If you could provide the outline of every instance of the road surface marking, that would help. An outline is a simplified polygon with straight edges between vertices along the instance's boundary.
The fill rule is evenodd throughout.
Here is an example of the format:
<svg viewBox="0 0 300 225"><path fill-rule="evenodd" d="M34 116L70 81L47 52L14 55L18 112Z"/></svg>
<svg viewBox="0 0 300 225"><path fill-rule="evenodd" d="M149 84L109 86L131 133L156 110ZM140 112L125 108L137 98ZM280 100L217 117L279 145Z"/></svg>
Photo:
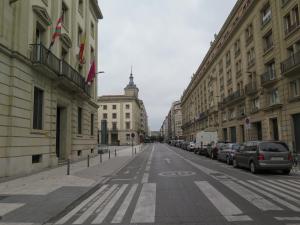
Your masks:
<svg viewBox="0 0 300 225"><path fill-rule="evenodd" d="M198 187L202 192L210 201L216 208L229 222L236 221L249 221L253 220L248 216L246 215L242 215L243 213L241 210L222 194L206 181L195 181L195 182Z"/></svg>
<svg viewBox="0 0 300 225"><path fill-rule="evenodd" d="M264 185L251 180L249 180L247 181L254 185L265 190L269 192L273 192L273 193L286 199L294 202L298 204L300 204L300 201L299 200L295 198L290 196L290 195L282 193L282 192L272 189Z"/></svg>
<svg viewBox="0 0 300 225"><path fill-rule="evenodd" d="M236 193L263 211L274 210L281 210L283 209L275 205L269 201L265 199L261 196L240 185L232 181L221 181L221 183L222 183Z"/></svg>
<svg viewBox="0 0 300 225"><path fill-rule="evenodd" d="M265 182L267 181L259 180L259 182L275 189L279 190L288 194L295 197L300 198L300 194L294 193L288 190L287 190L284 188L279 187L271 183Z"/></svg>
<svg viewBox="0 0 300 225"><path fill-rule="evenodd" d="M300 221L300 217L273 217L277 220L282 221Z"/></svg>
<svg viewBox="0 0 300 225"><path fill-rule="evenodd" d="M191 171L164 171L166 172L162 172L157 175L168 177L179 177L183 176L183 177L187 176L191 176L196 174L195 172Z"/></svg>
<svg viewBox="0 0 300 225"><path fill-rule="evenodd" d="M170 161L172 161L168 158L166 158L163 160L167 162L166 163L170 164Z"/></svg>
<svg viewBox="0 0 300 225"><path fill-rule="evenodd" d="M300 189L300 183L299 185L297 184L291 183L290 180L276 180L279 182L287 184L290 186L295 187L299 189Z"/></svg>
<svg viewBox="0 0 300 225"><path fill-rule="evenodd" d="M138 185L139 184L134 184L131 188L129 192L124 200L122 204L115 215L111 223L121 223L131 202L137 189Z"/></svg>
<svg viewBox="0 0 300 225"><path fill-rule="evenodd" d="M131 223L154 223L155 221L155 212L156 192L156 184L154 183L144 183L140 195L135 208L134 211L133 215L131 219Z"/></svg>
<svg viewBox="0 0 300 225"><path fill-rule="evenodd" d="M92 205L72 224L81 224L85 222L94 212L106 199L117 187L117 185L115 184L103 195Z"/></svg>
<svg viewBox="0 0 300 225"><path fill-rule="evenodd" d="M82 202L76 207L54 224L63 224L65 223L73 216L78 212L88 203L92 200L108 186L109 185L104 185L89 197Z"/></svg>
<svg viewBox="0 0 300 225"><path fill-rule="evenodd" d="M243 181L237 181L247 187L252 189L257 192L258 192L263 195L268 197L274 201L281 204L281 205L285 206L290 209L296 212L300 212L300 208L296 206L295 206L288 202L284 200L279 198L275 195L272 194L268 192L257 188L252 186L247 183Z"/></svg>
<svg viewBox="0 0 300 225"><path fill-rule="evenodd" d="M104 220L110 211L114 206L126 189L128 185L129 184L124 184L118 191L114 196L104 208L92 222L92 224L101 224Z"/></svg>
<svg viewBox="0 0 300 225"><path fill-rule="evenodd" d="M297 188L292 187L286 184L283 184L279 182L271 180L266 180L269 182L273 184L277 185L286 189L289 189L295 192L296 192L300 193L300 191L299 187Z"/></svg>
<svg viewBox="0 0 300 225"><path fill-rule="evenodd" d="M295 180L290 180L290 182L300 185L300 182L299 182Z"/></svg>
<svg viewBox="0 0 300 225"><path fill-rule="evenodd" d="M144 173L141 183L148 183L149 177L149 173Z"/></svg>
<svg viewBox="0 0 300 225"><path fill-rule="evenodd" d="M25 205L24 203L0 203L0 216L4 216L4 215L13 211Z"/></svg>
<svg viewBox="0 0 300 225"><path fill-rule="evenodd" d="M130 172L131 171L127 170L123 173L125 174L129 174Z"/></svg>
<svg viewBox="0 0 300 225"><path fill-rule="evenodd" d="M149 172L150 169L150 165L146 165L145 171Z"/></svg>

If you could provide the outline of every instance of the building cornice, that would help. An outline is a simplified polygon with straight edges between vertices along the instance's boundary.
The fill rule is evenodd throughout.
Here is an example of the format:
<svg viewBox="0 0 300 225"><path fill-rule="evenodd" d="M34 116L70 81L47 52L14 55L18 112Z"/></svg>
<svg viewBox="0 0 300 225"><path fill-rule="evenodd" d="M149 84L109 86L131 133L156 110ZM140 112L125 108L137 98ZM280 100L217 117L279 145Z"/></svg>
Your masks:
<svg viewBox="0 0 300 225"><path fill-rule="evenodd" d="M103 15L99 6L97 0L90 0L91 5L93 10L95 13L97 19L103 19Z"/></svg>

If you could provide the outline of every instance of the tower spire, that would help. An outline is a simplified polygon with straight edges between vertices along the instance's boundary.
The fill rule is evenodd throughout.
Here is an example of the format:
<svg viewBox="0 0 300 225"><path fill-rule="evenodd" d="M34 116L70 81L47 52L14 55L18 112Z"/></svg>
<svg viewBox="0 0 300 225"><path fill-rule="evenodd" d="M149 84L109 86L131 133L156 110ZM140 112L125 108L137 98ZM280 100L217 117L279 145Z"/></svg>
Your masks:
<svg viewBox="0 0 300 225"><path fill-rule="evenodd" d="M130 75L129 79L130 77L129 84L131 86L135 85L134 84L133 78L132 69L133 66L131 64L131 71Z"/></svg>

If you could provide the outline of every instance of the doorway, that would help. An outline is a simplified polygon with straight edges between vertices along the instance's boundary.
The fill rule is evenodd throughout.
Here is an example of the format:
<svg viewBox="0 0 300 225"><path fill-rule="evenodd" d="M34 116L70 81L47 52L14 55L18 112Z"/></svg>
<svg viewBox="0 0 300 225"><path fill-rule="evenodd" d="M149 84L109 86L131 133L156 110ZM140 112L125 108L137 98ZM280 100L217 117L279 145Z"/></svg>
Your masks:
<svg viewBox="0 0 300 225"><path fill-rule="evenodd" d="M67 111L65 107L63 107L57 106L56 123L56 155L59 160L64 160L66 155L66 146L67 122Z"/></svg>
<svg viewBox="0 0 300 225"><path fill-rule="evenodd" d="M296 114L294 115L293 116L294 132L295 148L294 150L299 154L300 152L300 140L299 136L300 132L300 114ZM297 137L295 136L298 135Z"/></svg>
<svg viewBox="0 0 300 225"><path fill-rule="evenodd" d="M230 133L231 139L231 143L236 143L236 127L230 127Z"/></svg>
<svg viewBox="0 0 300 225"><path fill-rule="evenodd" d="M271 120L270 118L271 127L271 131L272 135L271 135L273 140L279 140L278 125L278 123L277 118L272 118Z"/></svg>

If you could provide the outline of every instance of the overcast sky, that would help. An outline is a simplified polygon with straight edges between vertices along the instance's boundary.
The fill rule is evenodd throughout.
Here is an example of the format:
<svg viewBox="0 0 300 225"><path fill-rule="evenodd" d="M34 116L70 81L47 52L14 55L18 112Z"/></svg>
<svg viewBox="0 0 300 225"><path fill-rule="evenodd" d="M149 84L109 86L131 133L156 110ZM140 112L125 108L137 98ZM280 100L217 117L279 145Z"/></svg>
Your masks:
<svg viewBox="0 0 300 225"><path fill-rule="evenodd" d="M150 130L159 130L163 121L169 110L172 102L179 99L190 81L192 74L196 71L207 51L214 36L220 29L237 0L98 0L104 18L99 23L99 70L104 70L105 74L100 74L99 81L98 95L113 94L121 94L129 79L131 65L133 65L134 80L139 89L139 98L144 101L148 115Z"/></svg>

